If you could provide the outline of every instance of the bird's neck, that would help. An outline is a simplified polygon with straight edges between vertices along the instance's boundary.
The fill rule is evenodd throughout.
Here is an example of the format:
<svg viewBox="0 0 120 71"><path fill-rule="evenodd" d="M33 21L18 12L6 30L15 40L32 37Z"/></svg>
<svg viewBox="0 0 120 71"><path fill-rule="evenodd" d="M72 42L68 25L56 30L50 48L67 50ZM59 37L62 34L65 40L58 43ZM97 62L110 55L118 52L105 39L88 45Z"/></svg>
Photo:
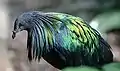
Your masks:
<svg viewBox="0 0 120 71"><path fill-rule="evenodd" d="M32 29L28 31L29 35L32 37L32 41L30 42L33 42L33 46L35 46L35 48L39 50L41 54L41 56L45 55L46 53L50 52L51 49L49 43L47 35L45 32L46 30L37 26L33 26L35 27L33 28Z"/></svg>

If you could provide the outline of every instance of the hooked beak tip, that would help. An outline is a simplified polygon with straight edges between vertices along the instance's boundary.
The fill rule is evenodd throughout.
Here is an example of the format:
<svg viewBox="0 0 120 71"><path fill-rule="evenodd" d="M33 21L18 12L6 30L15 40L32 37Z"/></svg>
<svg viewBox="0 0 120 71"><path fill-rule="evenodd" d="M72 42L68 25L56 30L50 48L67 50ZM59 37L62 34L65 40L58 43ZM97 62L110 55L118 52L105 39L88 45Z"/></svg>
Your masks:
<svg viewBox="0 0 120 71"><path fill-rule="evenodd" d="M24 29L20 28L19 29L15 29L15 30L11 32L13 32L12 35L13 40L16 36L16 32L17 33L23 30Z"/></svg>
<svg viewBox="0 0 120 71"><path fill-rule="evenodd" d="M11 31L13 32L12 36L13 40L16 36L16 32L15 31Z"/></svg>

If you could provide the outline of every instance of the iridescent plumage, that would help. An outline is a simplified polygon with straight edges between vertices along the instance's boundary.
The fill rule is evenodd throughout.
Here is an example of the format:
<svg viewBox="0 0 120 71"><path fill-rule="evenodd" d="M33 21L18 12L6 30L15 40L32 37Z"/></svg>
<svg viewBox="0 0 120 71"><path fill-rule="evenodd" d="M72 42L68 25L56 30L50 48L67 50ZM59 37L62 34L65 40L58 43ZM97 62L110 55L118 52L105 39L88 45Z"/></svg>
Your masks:
<svg viewBox="0 0 120 71"><path fill-rule="evenodd" d="M78 66L83 65L94 66L99 67L107 63L109 63L113 61L113 56L108 43L103 39L99 33L88 24L84 21L81 18L66 14L60 13L53 13L55 12L45 13L37 11L31 11L33 12L28 12L24 13L17 18L15 22L14 31L15 34L18 29L16 28L21 28L21 25L23 29L21 30L27 30L28 32L27 49L28 47L28 57L30 61L33 59L37 60L36 59L40 60L41 56L42 57L52 65L57 68L61 69L65 67L72 66Z"/></svg>

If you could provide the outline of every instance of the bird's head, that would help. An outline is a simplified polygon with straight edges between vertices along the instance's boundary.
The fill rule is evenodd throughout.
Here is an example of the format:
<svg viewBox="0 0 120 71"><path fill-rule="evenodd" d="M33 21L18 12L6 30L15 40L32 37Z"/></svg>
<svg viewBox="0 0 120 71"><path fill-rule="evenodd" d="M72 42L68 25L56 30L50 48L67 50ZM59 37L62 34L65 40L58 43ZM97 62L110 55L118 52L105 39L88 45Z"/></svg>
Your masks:
<svg viewBox="0 0 120 71"><path fill-rule="evenodd" d="M33 26L32 22L33 18L33 14L30 12L26 12L28 13L24 13L18 17L16 19L14 23L14 27L12 37L14 39L16 35L16 33L21 32L19 31L27 30L25 31L31 30L29 29Z"/></svg>

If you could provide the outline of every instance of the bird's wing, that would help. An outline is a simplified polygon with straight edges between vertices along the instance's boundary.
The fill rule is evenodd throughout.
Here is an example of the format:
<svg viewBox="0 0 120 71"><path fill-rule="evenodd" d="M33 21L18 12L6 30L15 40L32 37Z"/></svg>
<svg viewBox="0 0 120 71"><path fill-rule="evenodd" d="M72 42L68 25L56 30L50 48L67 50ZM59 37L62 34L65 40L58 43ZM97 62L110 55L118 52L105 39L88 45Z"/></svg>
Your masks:
<svg viewBox="0 0 120 71"><path fill-rule="evenodd" d="M82 56L83 60L84 60L90 64L96 64L100 62L104 64L106 62L111 62L113 58L113 56L110 49L110 45L103 39L99 33L84 21L81 18L72 16L71 15L63 14L54 14L54 18L58 20L59 21L61 21L56 23L58 24L62 24L59 27L59 33L56 34L56 44L60 44L58 45L60 46L66 50L70 52L80 52ZM61 53L61 54L65 53L64 51L59 53Z"/></svg>
<svg viewBox="0 0 120 71"><path fill-rule="evenodd" d="M55 18L55 19L59 19L57 20L61 22L57 22L57 24L64 24L59 26L62 26L59 28L65 27L63 30L59 29L60 33L61 34L63 34L63 35L61 35L64 43L65 46L64 47L69 50L74 49L84 48L83 47L86 49L91 49L95 50L93 49L97 48L98 44L97 46L99 39L99 34L95 31L87 24L86 25L86 21L85 23L81 18L72 16L67 14L61 14L57 13L59 14L54 14ZM70 46L73 45L74 45L74 47ZM64 35L65 33L67 34L65 35ZM92 52L91 50L90 52Z"/></svg>

